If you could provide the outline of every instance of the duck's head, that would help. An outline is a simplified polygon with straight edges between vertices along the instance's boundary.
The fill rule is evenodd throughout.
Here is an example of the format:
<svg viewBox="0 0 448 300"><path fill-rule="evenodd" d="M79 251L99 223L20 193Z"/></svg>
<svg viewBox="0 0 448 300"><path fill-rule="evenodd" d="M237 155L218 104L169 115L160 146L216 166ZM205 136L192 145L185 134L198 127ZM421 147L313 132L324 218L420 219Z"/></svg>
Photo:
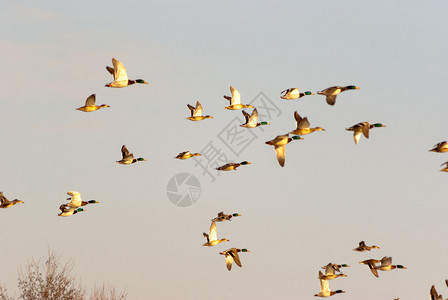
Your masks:
<svg viewBox="0 0 448 300"><path fill-rule="evenodd" d="M242 250L241 248L241 252L251 252L247 249L243 248Z"/></svg>
<svg viewBox="0 0 448 300"><path fill-rule="evenodd" d="M338 290L334 291L334 293L345 293L345 291L341 290Z"/></svg>
<svg viewBox="0 0 448 300"><path fill-rule="evenodd" d="M136 79L135 81L136 83L145 84L149 84L149 83L141 79Z"/></svg>
<svg viewBox="0 0 448 300"><path fill-rule="evenodd" d="M250 162L244 161L239 164L243 165L252 164Z"/></svg>
<svg viewBox="0 0 448 300"><path fill-rule="evenodd" d="M225 238L221 239L220 238L220 242L231 241Z"/></svg>
<svg viewBox="0 0 448 300"><path fill-rule="evenodd" d="M344 267L350 267L350 266L346 264L342 264L339 266Z"/></svg>
<svg viewBox="0 0 448 300"><path fill-rule="evenodd" d="M350 85L346 87L348 90L353 89L358 89L360 88L354 85Z"/></svg>
<svg viewBox="0 0 448 300"><path fill-rule="evenodd" d="M396 265L397 268L402 269L408 269L402 265Z"/></svg>
<svg viewBox="0 0 448 300"><path fill-rule="evenodd" d="M80 208L76 209L76 212L80 212L85 211L83 208Z"/></svg>
<svg viewBox="0 0 448 300"><path fill-rule="evenodd" d="M385 127L387 126L380 123L376 123L371 125L374 127Z"/></svg>
<svg viewBox="0 0 448 300"><path fill-rule="evenodd" d="M307 91L302 94L304 95L315 95L315 94L309 91Z"/></svg>
<svg viewBox="0 0 448 300"><path fill-rule="evenodd" d="M11 202L15 203L25 203L23 201L16 199Z"/></svg>
<svg viewBox="0 0 448 300"><path fill-rule="evenodd" d="M204 119L213 118L212 116L208 115L207 116L203 116Z"/></svg>
<svg viewBox="0 0 448 300"><path fill-rule="evenodd" d="M109 105L103 104L99 106L101 107L99 108L103 108L110 107Z"/></svg>
<svg viewBox="0 0 448 300"><path fill-rule="evenodd" d="M317 130L315 131L327 131L321 127L317 127L313 129Z"/></svg>
<svg viewBox="0 0 448 300"><path fill-rule="evenodd" d="M373 249L379 249L381 248L375 245L374 245L370 247Z"/></svg>
<svg viewBox="0 0 448 300"><path fill-rule="evenodd" d="M91 204L96 203L100 203L98 201L94 200L90 200L87 202Z"/></svg>
<svg viewBox="0 0 448 300"><path fill-rule="evenodd" d="M233 217L242 216L240 214L236 213L232 214Z"/></svg>
<svg viewBox="0 0 448 300"><path fill-rule="evenodd" d="M267 122L260 122L260 125L271 125Z"/></svg>
<svg viewBox="0 0 448 300"><path fill-rule="evenodd" d="M146 159L140 157L140 158L135 159L138 161L148 161Z"/></svg>

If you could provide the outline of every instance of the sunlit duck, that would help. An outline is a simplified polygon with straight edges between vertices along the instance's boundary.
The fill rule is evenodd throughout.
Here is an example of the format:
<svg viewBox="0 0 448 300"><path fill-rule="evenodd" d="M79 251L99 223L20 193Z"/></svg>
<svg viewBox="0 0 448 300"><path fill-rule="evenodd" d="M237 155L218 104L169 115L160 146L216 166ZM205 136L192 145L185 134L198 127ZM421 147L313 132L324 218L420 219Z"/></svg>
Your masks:
<svg viewBox="0 0 448 300"><path fill-rule="evenodd" d="M81 206L84 206L88 204L99 203L99 202L95 200L83 201L82 201L80 192L74 191L68 191L67 194L72 197L70 198L66 199L71 201L65 205L72 208L77 208Z"/></svg>
<svg viewBox="0 0 448 300"><path fill-rule="evenodd" d="M433 149L432 149L428 151L435 152L440 152L438 153L448 152L448 143L446 140L435 145Z"/></svg>
<svg viewBox="0 0 448 300"><path fill-rule="evenodd" d="M299 88L291 88L281 92L282 95L281 98L287 100L293 100L298 99L304 96L309 95L314 95L312 92L308 91L301 93L299 92Z"/></svg>
<svg viewBox="0 0 448 300"><path fill-rule="evenodd" d="M113 76L114 77L114 81L105 85L107 87L121 88L124 87L137 83L143 84L147 84L149 83L141 79L131 80L128 78L126 70L122 63L117 60L114 58L112 59L113 67L114 68L107 66L106 68Z"/></svg>
<svg viewBox="0 0 448 300"><path fill-rule="evenodd" d="M220 212L217 214L219 215L210 221L214 222L218 222L227 221L225 220L231 221L232 217L242 216L241 215L237 213L229 214L229 215L222 213L224 212Z"/></svg>
<svg viewBox="0 0 448 300"><path fill-rule="evenodd" d="M233 96L224 96L224 98L230 101L230 105L224 108L227 109L232 110L236 110L244 108L253 108L253 106L251 105L245 105L241 104L241 97L239 92L232 86L230 86L231 94Z"/></svg>
<svg viewBox="0 0 448 300"><path fill-rule="evenodd" d="M377 270L386 271L392 270L397 268L402 269L407 269L407 268L401 265L392 265L392 257L383 257L381 260L381 265L377 266L376 267Z"/></svg>
<svg viewBox="0 0 448 300"><path fill-rule="evenodd" d="M198 121L210 118L214 118L210 116L209 115L205 116L202 115L203 110L202 106L198 100L195 107L192 106L188 104L187 105L190 110L191 114L191 116L189 117L186 118L193 121Z"/></svg>
<svg viewBox="0 0 448 300"><path fill-rule="evenodd" d="M0 192L0 208L8 208L15 205L15 204L20 203L25 203L22 201L17 199L10 201L4 196L3 192Z"/></svg>
<svg viewBox="0 0 448 300"><path fill-rule="evenodd" d="M243 165L247 165L252 163L245 161L240 162L242 163L229 163L221 166L217 168L216 169L216 170L223 171L227 171L236 170L239 166Z"/></svg>
<svg viewBox="0 0 448 300"><path fill-rule="evenodd" d="M330 87L319 92L317 92L318 94L327 96L326 97L326 100L329 105L335 105L336 97L338 94L344 91L349 90L355 89L359 89L359 87L352 85L348 85L350 86L341 87L343 86L336 86Z"/></svg>
<svg viewBox="0 0 448 300"><path fill-rule="evenodd" d="M123 145L121 149L122 157L123 158L119 161L117 161L117 163L126 165L135 163L138 161L145 161L147 160L143 158L139 158L135 159L132 153L129 153L129 152L125 145Z"/></svg>
<svg viewBox="0 0 448 300"><path fill-rule="evenodd" d="M57 215L60 216L67 217L82 211L86 211L84 209L80 208L73 208L68 206L64 204L63 204L58 208L62 211Z"/></svg>
<svg viewBox="0 0 448 300"><path fill-rule="evenodd" d="M233 262L234 262L240 267L242 267L241 261L240 261L238 253L241 252L250 252L250 251L246 249L230 248L230 249L220 252L221 255L225 255L227 269L230 271L232 267Z"/></svg>
<svg viewBox="0 0 448 300"><path fill-rule="evenodd" d="M273 145L275 148L276 155L279 163L282 167L284 167L285 161L285 145L289 143L294 140L304 139L299 136L297 136L289 137L289 133L285 135L280 135L273 139L273 140L265 142L265 143L269 145Z"/></svg>
<svg viewBox="0 0 448 300"><path fill-rule="evenodd" d="M251 114L249 114L243 110L242 112L245 118L245 123L239 126L243 127L248 128L254 128L263 125L270 125L269 123L265 122L257 122L258 120L258 112L256 108L255 107Z"/></svg>
<svg viewBox="0 0 448 300"><path fill-rule="evenodd" d="M85 104L83 107L80 107L76 109L81 111L88 112L89 112L97 110L101 108L110 107L109 105L103 104L99 106L95 105L96 97L96 96L97 95L93 94L86 99Z"/></svg>
<svg viewBox="0 0 448 300"><path fill-rule="evenodd" d="M290 132L290 134L303 135L309 134L315 131L324 131L326 130L320 127L310 128L310 124L307 118L307 117L302 118L298 113L299 112L295 111L294 115L296 122L296 128L295 130Z"/></svg>
<svg viewBox="0 0 448 300"><path fill-rule="evenodd" d="M376 264L382 262L379 260L373 259L369 259L358 263L363 264L369 265L368 266L372 273L375 277L378 277L378 273L376 268Z"/></svg>
<svg viewBox="0 0 448 300"><path fill-rule="evenodd" d="M359 242L359 246L356 248L352 250L355 251L361 252L365 251L370 251L372 249L379 249L379 247L374 245L370 246L367 246L364 241L360 241L362 242Z"/></svg>
<svg viewBox="0 0 448 300"><path fill-rule="evenodd" d="M351 127L345 129L348 131L354 131L354 138L355 144L358 144L360 138L362 133L367 138L369 138L369 133L370 129L377 127L385 127L387 126L380 123L371 124L368 122L363 122L356 124Z"/></svg>
<svg viewBox="0 0 448 300"><path fill-rule="evenodd" d="M314 295L314 296L321 297L327 297L332 296L336 294L343 293L345 293L346 292L341 290L331 291L329 285L329 284L327 279L323 279L321 278L323 275L321 271L319 271L319 277L321 290L319 293Z"/></svg>
<svg viewBox="0 0 448 300"><path fill-rule="evenodd" d="M177 159L181 159L183 160L196 156L201 156L201 154L199 153L191 153L188 151L187 151L179 153L175 158Z"/></svg>
<svg viewBox="0 0 448 300"><path fill-rule="evenodd" d="M216 223L214 222L212 222L210 227L209 234L208 234L204 232L203 235L207 240L207 243L204 243L203 246L214 246L222 242L229 241L229 240L225 238L223 239L217 239L217 232Z"/></svg>

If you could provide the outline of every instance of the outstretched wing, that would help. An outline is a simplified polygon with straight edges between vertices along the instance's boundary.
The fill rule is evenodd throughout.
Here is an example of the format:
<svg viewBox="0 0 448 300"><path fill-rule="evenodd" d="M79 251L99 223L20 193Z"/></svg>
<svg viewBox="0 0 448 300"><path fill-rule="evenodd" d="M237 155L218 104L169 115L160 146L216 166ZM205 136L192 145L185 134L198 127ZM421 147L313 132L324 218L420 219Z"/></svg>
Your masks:
<svg viewBox="0 0 448 300"><path fill-rule="evenodd" d="M117 81L127 81L128 79L127 73L125 68L123 64L114 58L113 57L112 61L114 69L114 80Z"/></svg>
<svg viewBox="0 0 448 300"><path fill-rule="evenodd" d="M193 116L202 116L202 112L203 110L202 106L199 101L197 101L196 106L194 110Z"/></svg>
<svg viewBox="0 0 448 300"><path fill-rule="evenodd" d="M85 106L91 106L95 105L96 97L96 96L97 95L93 94L91 95L86 99Z"/></svg>
<svg viewBox="0 0 448 300"><path fill-rule="evenodd" d="M240 94L237 89L235 89L232 85L230 88L232 96L230 101L230 105L241 104L240 95Z"/></svg>
<svg viewBox="0 0 448 300"><path fill-rule="evenodd" d="M253 124L251 125L256 125L258 120L258 112L256 108L254 108L254 109L248 120L248 123Z"/></svg>
<svg viewBox="0 0 448 300"><path fill-rule="evenodd" d="M79 192L75 191L68 191L67 193L70 197L71 195L71 201L70 199L69 206L72 207L77 207L81 206L82 202L81 196Z"/></svg>
<svg viewBox="0 0 448 300"><path fill-rule="evenodd" d="M281 146L275 146L275 150L278 161L281 166L284 167L285 161L285 148L282 144Z"/></svg>
<svg viewBox="0 0 448 300"><path fill-rule="evenodd" d="M121 149L122 154L122 158L125 159L130 158L128 159L133 159L133 155L134 154L130 153L129 152L125 145L123 145Z"/></svg>
<svg viewBox="0 0 448 300"><path fill-rule="evenodd" d="M328 104L333 106L334 105L335 105L336 100L336 96L338 95L327 95L326 98L326 100Z"/></svg>
<svg viewBox="0 0 448 300"><path fill-rule="evenodd" d="M212 241L217 240L217 230L216 223L214 222L212 222L210 227L209 236L209 240Z"/></svg>

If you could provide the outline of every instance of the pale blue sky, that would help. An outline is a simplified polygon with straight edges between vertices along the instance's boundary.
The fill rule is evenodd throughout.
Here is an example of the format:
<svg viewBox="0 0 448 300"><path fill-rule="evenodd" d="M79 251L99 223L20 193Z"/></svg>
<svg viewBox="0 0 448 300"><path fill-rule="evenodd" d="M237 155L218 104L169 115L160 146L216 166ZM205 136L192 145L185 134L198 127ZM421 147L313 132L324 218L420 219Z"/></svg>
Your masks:
<svg viewBox="0 0 448 300"><path fill-rule="evenodd" d="M9 257L1 263L0 280L14 293L18 267L33 258L45 258L48 247L76 262L75 272L88 287L104 281L127 290L130 299L311 299L319 290L318 269L329 262L351 264L345 272L349 277L330 281L330 287L347 291L337 299L426 299L433 283L443 295L448 293L443 284L446 274L446 174L437 171L448 155L427 152L434 144L447 139L446 91L448 4L444 1L291 1L172 1L103 1L99 2L23 1L18 4L4 3L0 16L5 24L0 38L2 97L0 108L2 148L1 189L9 199L19 198L26 203L0 211L4 256ZM224 111L230 84L239 89L244 103L250 102L261 92L280 109L281 114L266 120L272 125L252 130L257 137L238 157L219 143L218 135L241 111ZM231 161L249 160L252 164L220 175L213 183L192 160L182 161L173 159L180 151L199 151L212 141L221 147ZM286 146L286 167L279 167L273 148L263 143L294 128L294 110L310 119L311 125L327 128ZM202 187L200 199L187 209L174 206L166 197L166 186L171 177L185 171L197 177ZM324 96L309 96L292 102L280 99L280 91L292 87L315 92L330 86L355 84L361 89L340 94L334 107L327 106ZM123 63L132 79L143 78L151 84L117 89L103 87L112 78L105 68L114 56ZM68 218L57 218L58 208L69 190L80 191L84 200L95 199L102 203L85 207L87 212ZM212 219L219 211L242 213L243 217L218 225L218 235L231 241L211 248L201 246ZM392 255L394 263L405 265L409 269L381 272L377 279L358 261ZM369 141L363 138L357 146L346 128L362 121L382 122L387 128L372 129ZM243 268L234 267L229 273L219 252L231 247L248 248L252 252L241 254ZM199 100L212 119L199 122L187 121L188 107ZM112 107L91 113L75 111L91 93L96 93L97 104L108 103ZM149 161L127 166L115 164L124 143L132 153ZM369 253L352 252L360 240L382 247Z"/></svg>

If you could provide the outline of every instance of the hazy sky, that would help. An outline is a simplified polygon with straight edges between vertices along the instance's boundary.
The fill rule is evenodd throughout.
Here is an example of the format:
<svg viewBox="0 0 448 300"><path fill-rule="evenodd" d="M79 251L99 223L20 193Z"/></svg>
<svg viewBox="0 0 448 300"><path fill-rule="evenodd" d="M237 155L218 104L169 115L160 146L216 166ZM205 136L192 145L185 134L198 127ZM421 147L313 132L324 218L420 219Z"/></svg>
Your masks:
<svg viewBox="0 0 448 300"><path fill-rule="evenodd" d="M87 287L106 282L128 291L129 299L310 299L319 291L318 269L329 262L351 264L345 271L348 277L330 281L331 290L342 289L346 294L333 296L339 299L428 299L430 286L435 283L439 292L448 295L444 282L448 257L446 227L448 174L439 172L448 155L428 152L433 145L448 138L446 88L448 39L447 1L169 1L75 1L27 1L3 3L0 16L4 23L0 41L2 93L0 107L1 164L0 189L10 199L18 198L26 202L0 211L3 258L0 268L0 280L12 293L17 292L17 268L33 258L46 258L48 247L62 255L62 260L75 260L75 273ZM253 129L234 127L242 112L224 110L230 84L240 91L243 103L270 104L272 114L261 119L272 125ZM280 168L273 149L264 142L294 129L294 110L309 118L311 125L327 129L286 145L286 166ZM177 207L169 201L166 191L169 180L178 173L189 173L201 184L199 200L189 207ZM183 161L173 159L181 151L199 152L212 144L229 162L247 160L253 164L219 175L204 157ZM315 92L334 85L356 84L361 89L340 94L334 107L327 105L323 96L308 96L291 102L280 99L280 91L292 87ZM103 87L113 79L104 67L111 64L112 56L123 62L131 79L142 78L150 83L117 89ZM96 199L102 203L87 206L85 212L68 218L57 217L59 205L65 202L67 190L80 191L84 200ZM211 220L219 211L238 212L244 216L218 225L218 236L231 240L214 247L202 247ZM403 264L409 269L381 272L377 279L358 261L392 255L394 264ZM363 137L356 146L352 134L344 129L362 121L380 122L388 126L372 130L368 140ZM232 247L247 248L252 252L240 254L243 266L227 271L224 258L219 252ZM185 119L190 114L187 105L197 101L215 118L195 123ZM117 165L123 143L136 155L149 160L129 166ZM98 103L112 106L89 114L74 110L95 92ZM367 253L352 252L360 240L382 247ZM233 141L233 127L250 135ZM180 195L189 192L185 185L180 188ZM198 164L206 165L209 176Z"/></svg>

